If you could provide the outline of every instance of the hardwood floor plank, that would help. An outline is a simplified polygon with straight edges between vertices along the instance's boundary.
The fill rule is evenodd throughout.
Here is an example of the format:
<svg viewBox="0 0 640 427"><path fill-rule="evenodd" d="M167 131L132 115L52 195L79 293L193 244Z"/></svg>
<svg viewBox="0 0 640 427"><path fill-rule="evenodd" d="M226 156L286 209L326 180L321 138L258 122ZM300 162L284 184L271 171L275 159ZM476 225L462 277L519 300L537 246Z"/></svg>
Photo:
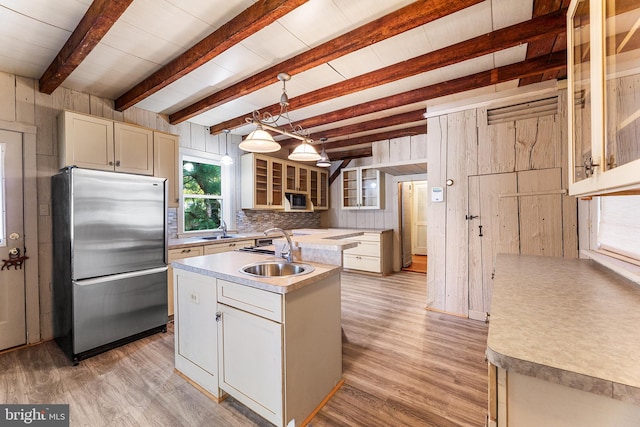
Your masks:
<svg viewBox="0 0 640 427"><path fill-rule="evenodd" d="M486 346L487 324L425 310L426 280L424 275L405 271L381 278L343 271L342 280L343 367L345 383L311 421L311 427L336 426L483 426L487 407L486 364L484 357ZM159 333L82 361L74 367L53 341L0 354L0 401L4 403L70 403L71 426L106 426L252 426L267 427L272 425L230 397L217 405L174 372L174 345L173 324L167 333Z"/></svg>

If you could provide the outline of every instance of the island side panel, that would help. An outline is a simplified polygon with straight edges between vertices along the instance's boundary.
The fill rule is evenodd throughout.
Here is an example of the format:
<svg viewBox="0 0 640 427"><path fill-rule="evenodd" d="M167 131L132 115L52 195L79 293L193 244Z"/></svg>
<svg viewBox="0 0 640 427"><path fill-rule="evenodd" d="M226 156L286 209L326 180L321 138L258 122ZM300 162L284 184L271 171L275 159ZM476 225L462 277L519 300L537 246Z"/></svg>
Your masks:
<svg viewBox="0 0 640 427"><path fill-rule="evenodd" d="M299 426L331 392L342 379L342 352L340 274L335 274L312 285L306 286L294 292L286 294L285 325L285 336L284 340L285 352L285 404L286 424L293 418Z"/></svg>

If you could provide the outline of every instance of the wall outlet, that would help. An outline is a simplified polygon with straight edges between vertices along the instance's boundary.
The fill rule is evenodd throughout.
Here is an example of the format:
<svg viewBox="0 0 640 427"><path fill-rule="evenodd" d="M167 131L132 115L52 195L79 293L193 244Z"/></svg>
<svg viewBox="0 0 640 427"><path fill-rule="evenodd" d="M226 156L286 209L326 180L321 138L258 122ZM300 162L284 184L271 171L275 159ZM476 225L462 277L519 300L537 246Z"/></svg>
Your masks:
<svg viewBox="0 0 640 427"><path fill-rule="evenodd" d="M191 301L192 303L199 304L199 294L197 293L193 293L190 295Z"/></svg>

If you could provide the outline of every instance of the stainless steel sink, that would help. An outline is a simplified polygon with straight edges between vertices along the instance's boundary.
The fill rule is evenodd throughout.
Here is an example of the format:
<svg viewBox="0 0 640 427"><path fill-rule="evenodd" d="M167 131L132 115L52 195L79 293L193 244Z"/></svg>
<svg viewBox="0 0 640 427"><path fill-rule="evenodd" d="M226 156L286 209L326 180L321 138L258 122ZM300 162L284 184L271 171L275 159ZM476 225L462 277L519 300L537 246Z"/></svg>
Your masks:
<svg viewBox="0 0 640 427"><path fill-rule="evenodd" d="M219 235L217 236L203 237L200 239L207 240L220 240L222 239L237 238L242 236L232 235Z"/></svg>
<svg viewBox="0 0 640 427"><path fill-rule="evenodd" d="M310 273L314 270L314 267L306 264L300 264L272 261L263 262L246 265L241 268L240 272L254 276L261 277L274 277L298 275Z"/></svg>

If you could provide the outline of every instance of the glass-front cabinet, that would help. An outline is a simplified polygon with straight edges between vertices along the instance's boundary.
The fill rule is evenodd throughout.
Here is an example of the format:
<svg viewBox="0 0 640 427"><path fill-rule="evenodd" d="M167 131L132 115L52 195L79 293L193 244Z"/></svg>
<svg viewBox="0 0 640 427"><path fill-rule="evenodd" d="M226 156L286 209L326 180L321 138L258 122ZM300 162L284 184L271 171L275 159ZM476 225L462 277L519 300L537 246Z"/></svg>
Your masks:
<svg viewBox="0 0 640 427"><path fill-rule="evenodd" d="M265 156L252 154L242 156L242 209L283 209L284 185L284 162L276 159Z"/></svg>
<svg viewBox="0 0 640 427"><path fill-rule="evenodd" d="M640 2L625 0L572 0L568 14L569 76L569 98L568 102L570 146L570 193L576 195L592 195L622 192L640 192Z"/></svg>
<svg viewBox="0 0 640 427"><path fill-rule="evenodd" d="M384 189L383 176L379 170L367 167L359 167L357 168L346 168L341 171L342 193L342 209L383 209Z"/></svg>
<svg viewBox="0 0 640 427"><path fill-rule="evenodd" d="M312 169L310 171L310 193L311 201L313 204L314 210L324 210L328 209L328 172L324 170Z"/></svg>
<svg viewBox="0 0 640 427"><path fill-rule="evenodd" d="M287 192L308 193L309 189L309 169L308 167L289 163L290 164L286 164L286 179L285 183Z"/></svg>

